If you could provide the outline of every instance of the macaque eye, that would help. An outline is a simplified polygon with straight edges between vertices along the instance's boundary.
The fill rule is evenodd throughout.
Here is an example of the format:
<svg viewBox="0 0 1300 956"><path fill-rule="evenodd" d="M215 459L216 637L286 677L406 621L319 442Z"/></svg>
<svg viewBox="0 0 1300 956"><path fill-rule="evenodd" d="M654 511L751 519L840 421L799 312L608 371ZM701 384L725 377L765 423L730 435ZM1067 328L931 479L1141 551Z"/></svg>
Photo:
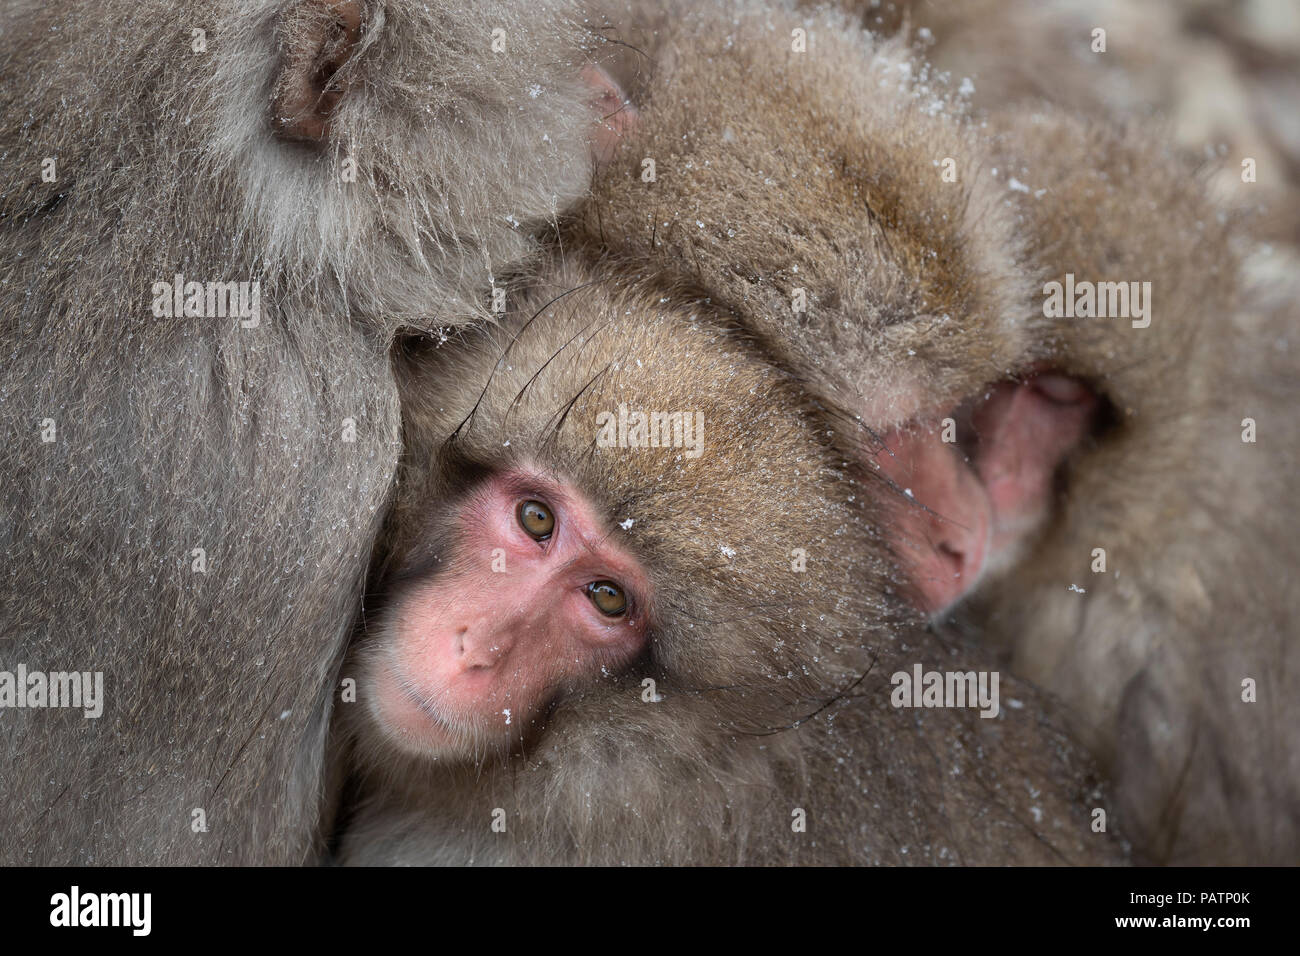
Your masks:
<svg viewBox="0 0 1300 956"><path fill-rule="evenodd" d="M546 541L551 535L555 525L555 517L549 508L537 500L525 500L519 506L517 512L517 519L524 531L537 541Z"/></svg>
<svg viewBox="0 0 1300 956"><path fill-rule="evenodd" d="M592 602L601 613L607 616L616 617L622 615L627 609L628 603L624 591L615 583L608 581L598 581L587 586L587 592Z"/></svg>

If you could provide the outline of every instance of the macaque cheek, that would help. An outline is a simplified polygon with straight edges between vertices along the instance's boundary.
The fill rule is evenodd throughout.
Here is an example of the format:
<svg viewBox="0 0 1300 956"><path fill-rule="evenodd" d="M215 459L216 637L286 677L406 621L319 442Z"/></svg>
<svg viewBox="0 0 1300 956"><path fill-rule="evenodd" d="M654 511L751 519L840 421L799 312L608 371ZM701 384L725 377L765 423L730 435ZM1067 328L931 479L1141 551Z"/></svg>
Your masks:
<svg viewBox="0 0 1300 956"><path fill-rule="evenodd" d="M452 730L428 712L422 703L423 692L389 661L378 659L373 661L365 676L363 686L373 719L384 731L386 736L404 749L422 753L440 753L454 747L455 742Z"/></svg>

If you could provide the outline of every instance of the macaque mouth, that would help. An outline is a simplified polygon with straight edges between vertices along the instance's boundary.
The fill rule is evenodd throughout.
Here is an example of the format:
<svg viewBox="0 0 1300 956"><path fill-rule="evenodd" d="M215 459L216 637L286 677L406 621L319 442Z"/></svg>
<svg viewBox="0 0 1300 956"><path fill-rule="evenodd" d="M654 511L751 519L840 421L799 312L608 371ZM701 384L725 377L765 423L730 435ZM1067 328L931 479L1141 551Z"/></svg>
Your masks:
<svg viewBox="0 0 1300 956"><path fill-rule="evenodd" d="M874 462L899 492L887 507L893 543L908 584L908 598L921 610L933 615L946 610L972 590L980 580L1009 565L1048 515L1059 492L1064 463L1105 423L1105 400L1081 380L1049 370L1036 369L1020 379L993 383L940 417L925 416L886 433Z"/></svg>

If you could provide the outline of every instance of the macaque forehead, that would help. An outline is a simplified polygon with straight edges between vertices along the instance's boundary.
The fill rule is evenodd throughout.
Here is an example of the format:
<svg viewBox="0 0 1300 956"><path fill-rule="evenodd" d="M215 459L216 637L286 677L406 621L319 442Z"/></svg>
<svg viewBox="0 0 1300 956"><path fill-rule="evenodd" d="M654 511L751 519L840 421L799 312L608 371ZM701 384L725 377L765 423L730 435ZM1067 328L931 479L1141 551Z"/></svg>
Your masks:
<svg viewBox="0 0 1300 956"><path fill-rule="evenodd" d="M829 480L836 464L803 406L806 401L792 381L727 338L723 332L667 303L646 301L590 287L518 325L507 326L481 344L483 389L475 389L444 422L456 429L457 452L486 462L532 461L572 478L616 509L652 503L667 516L714 515L713 524L724 524L741 481L770 482L768 494L775 507L792 484ZM652 514L627 513L645 526L657 520Z"/></svg>

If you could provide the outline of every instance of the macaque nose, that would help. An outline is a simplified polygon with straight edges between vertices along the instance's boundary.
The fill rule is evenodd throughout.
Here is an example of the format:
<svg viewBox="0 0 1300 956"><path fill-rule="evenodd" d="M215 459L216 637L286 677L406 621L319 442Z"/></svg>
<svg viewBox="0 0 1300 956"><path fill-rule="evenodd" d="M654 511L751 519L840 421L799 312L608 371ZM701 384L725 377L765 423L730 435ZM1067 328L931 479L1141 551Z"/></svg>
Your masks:
<svg viewBox="0 0 1300 956"><path fill-rule="evenodd" d="M496 667L509 652L512 642L509 636L509 629L493 626L493 622L483 621L474 626L464 624L456 626L453 638L453 658L461 671L476 670L488 670Z"/></svg>

